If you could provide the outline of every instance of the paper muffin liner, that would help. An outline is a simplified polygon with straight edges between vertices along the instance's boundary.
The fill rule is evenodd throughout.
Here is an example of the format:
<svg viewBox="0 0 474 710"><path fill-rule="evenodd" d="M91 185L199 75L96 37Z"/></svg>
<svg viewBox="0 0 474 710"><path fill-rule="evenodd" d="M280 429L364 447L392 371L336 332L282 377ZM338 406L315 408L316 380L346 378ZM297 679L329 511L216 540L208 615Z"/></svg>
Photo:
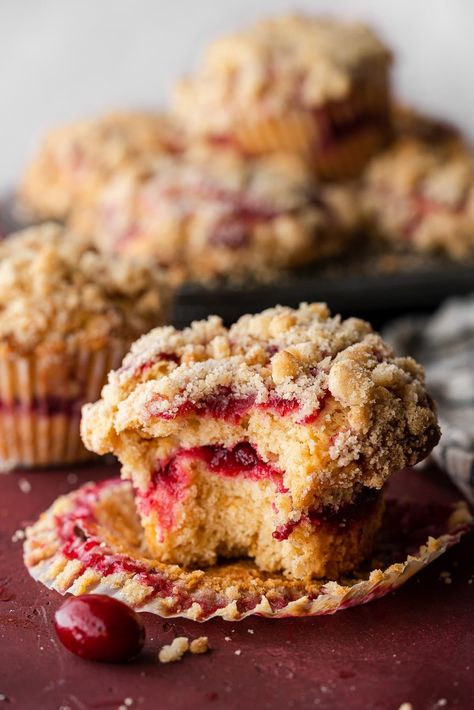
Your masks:
<svg viewBox="0 0 474 710"><path fill-rule="evenodd" d="M42 355L38 353L24 357L11 354L0 355L0 472L17 467L36 467L67 464L83 461L94 457L82 444L79 428L82 403L98 400L109 371L118 367L129 347L129 341L115 340L96 350L85 347L79 348L74 354L50 353Z"/></svg>
<svg viewBox="0 0 474 710"><path fill-rule="evenodd" d="M361 87L343 101L330 103L318 110L312 111L303 109L290 112L282 117L277 117L251 122L242 121L235 127L233 138L244 151L254 155L280 150L300 153L314 166L319 176L328 179L345 179L357 176L371 157L381 148L386 141L389 130L389 115L388 88L385 82L379 87ZM337 130L337 124L340 120L354 124L354 130L349 130L341 137L334 138L329 146L324 145L327 136L333 129Z"/></svg>
<svg viewBox="0 0 474 710"><path fill-rule="evenodd" d="M135 509L132 487L129 482L114 479L99 483L90 483L56 501L25 534L24 559L29 572L34 579L63 594L101 593L123 601L139 611L146 611L165 617L183 617L203 622L216 616L234 622L253 614L273 618L310 616L328 614L378 598L395 589L457 542L473 523L464 501L453 505L420 504L388 499L380 536L372 561L349 577L336 580L292 580L281 575L261 573L253 563L247 561L219 564L212 568L191 570L175 565L163 564L147 555L142 532Z"/></svg>

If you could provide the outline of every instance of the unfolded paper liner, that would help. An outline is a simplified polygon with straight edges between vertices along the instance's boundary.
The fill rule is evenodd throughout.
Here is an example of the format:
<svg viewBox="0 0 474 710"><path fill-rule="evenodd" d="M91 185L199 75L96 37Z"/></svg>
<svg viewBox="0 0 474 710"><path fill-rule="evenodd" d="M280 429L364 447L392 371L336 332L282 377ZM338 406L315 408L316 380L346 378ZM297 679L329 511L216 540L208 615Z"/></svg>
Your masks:
<svg viewBox="0 0 474 710"><path fill-rule="evenodd" d="M234 622L253 614L274 618L310 616L328 614L378 598L395 589L457 542L473 523L465 502L441 506L403 503L394 499L387 502L388 518L382 527L382 541L375 555L393 556L394 541L383 534L397 529L396 557L403 559L378 567L374 564L350 578L335 581L319 580L292 580L280 575L262 573L250 562L225 563L205 570L191 570L150 559L143 545L143 537L135 510L132 489L129 482L114 479L99 483L90 483L56 501L25 534L24 559L29 572L34 579L63 594L97 593L110 595L130 605L138 611L149 612L165 617L184 617L201 622L216 616ZM415 548L409 554L406 547L408 537Z"/></svg>
<svg viewBox="0 0 474 710"><path fill-rule="evenodd" d="M109 371L118 367L129 347L129 341L117 339L98 349L82 347L72 354L33 354L28 356L0 355L0 472L17 467L33 467L68 464L94 458L82 443L79 429L81 404L97 400Z"/></svg>

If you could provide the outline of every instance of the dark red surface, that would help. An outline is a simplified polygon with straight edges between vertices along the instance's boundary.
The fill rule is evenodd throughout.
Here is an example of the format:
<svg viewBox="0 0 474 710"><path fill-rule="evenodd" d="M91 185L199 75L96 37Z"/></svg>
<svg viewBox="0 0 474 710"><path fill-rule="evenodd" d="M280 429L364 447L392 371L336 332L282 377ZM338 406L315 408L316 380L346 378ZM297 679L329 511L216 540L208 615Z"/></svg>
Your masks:
<svg viewBox="0 0 474 710"><path fill-rule="evenodd" d="M399 590L377 601L330 616L297 620L268 620L251 617L238 624L215 620L203 624L182 620L166 620L144 614L147 636L144 654L127 666L91 663L72 656L57 642L51 619L63 598L31 580L21 562L21 543L10 540L16 530L36 517L57 496L90 479L115 475L115 467L87 468L74 470L12 474L0 477L0 708L16 707L25 710L70 708L74 710L119 708L127 697L133 700L132 708L271 708L375 708L397 710L403 702L410 702L415 710L448 707L472 709L474 693L474 538L472 534ZM443 477L431 471L402 473L394 479L394 487L411 497L450 501L460 497ZM163 665L157 659L159 648L179 634L193 638L207 634L212 651L202 656L187 655L180 663ZM451 582L447 584L440 575L449 571Z"/></svg>

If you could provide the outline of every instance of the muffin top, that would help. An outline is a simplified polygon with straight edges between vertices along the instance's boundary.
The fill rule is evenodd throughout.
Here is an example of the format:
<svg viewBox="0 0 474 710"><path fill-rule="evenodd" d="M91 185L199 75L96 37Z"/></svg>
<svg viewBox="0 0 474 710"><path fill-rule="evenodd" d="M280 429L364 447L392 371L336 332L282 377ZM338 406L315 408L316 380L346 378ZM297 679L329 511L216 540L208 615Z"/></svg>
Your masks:
<svg viewBox="0 0 474 710"><path fill-rule="evenodd" d="M374 218L376 230L394 242L424 252L443 253L456 260L472 258L474 251L474 155L469 147L465 146L458 140L449 140L433 145L411 137L398 140L391 149L373 160L366 173L363 200L369 214Z"/></svg>
<svg viewBox="0 0 474 710"><path fill-rule="evenodd" d="M455 208L464 204L469 197L474 183L474 154L456 142L432 145L424 141L409 137L400 139L387 151L374 159L369 167L366 177L368 183L382 187L400 194L417 194L447 207Z"/></svg>
<svg viewBox="0 0 474 710"><path fill-rule="evenodd" d="M169 327L155 329L135 343L118 371L112 372L102 394L102 400L84 410L83 433L89 446L96 451L109 451L120 432L137 431L148 437L195 411L199 416L230 421L236 424L262 409L293 423L295 440L299 439L298 427L318 427L319 413L332 404L341 412L337 431L328 443L327 471L356 464L354 476L363 465L366 478L379 488L393 471L417 462L427 454L439 437L435 410L425 388L422 368L411 358L396 358L388 345L364 321L331 316L325 304L303 304L297 309L278 306L255 315L244 315L228 330L217 316L201 321L182 331Z"/></svg>
<svg viewBox="0 0 474 710"><path fill-rule="evenodd" d="M97 118L80 121L59 127L48 133L38 153L26 170L21 187L21 197L26 207L43 217L62 217L70 210L73 199L90 192L116 169L132 164L144 155L157 155L181 150L181 137L179 131L166 115L141 112L113 112Z"/></svg>
<svg viewBox="0 0 474 710"><path fill-rule="evenodd" d="M221 133L230 128L236 120L248 117L249 110L257 110L262 116L274 116L299 106L315 108L329 101L337 101L347 96L353 86L354 80L367 70L385 69L390 60L390 53L370 28L360 23L344 23L333 19L291 15L262 20L249 28L218 39L209 45L196 75L178 82L175 89L174 106L177 113L191 130Z"/></svg>
<svg viewBox="0 0 474 710"><path fill-rule="evenodd" d="M195 144L183 154L163 157L156 161L146 161L139 167L118 173L90 200L79 203L69 219L72 230L89 236L105 251L146 255L168 269L176 269L189 278L210 279L223 275L237 278L266 273L337 252L359 225L360 215L357 192L349 185L328 186L318 183L311 168L297 155L282 152L252 159L231 148L217 148L206 143Z"/></svg>
<svg viewBox="0 0 474 710"><path fill-rule="evenodd" d="M180 229L183 220L199 221L203 228L213 234L217 225L238 219L248 222L270 221L283 214L295 213L311 207L320 208L325 194L332 191L318 183L311 168L296 155L282 152L256 158L250 158L231 148L216 148L202 142L192 146L185 154L164 157L156 161L144 161L130 170L122 171L114 177L90 200L79 203L73 212L70 225L84 233L95 233L102 228L111 242L130 226L125 219L127 211L133 210L135 219L151 220L154 214L169 234L174 231L173 227ZM228 244L234 248L239 245Z"/></svg>
<svg viewBox="0 0 474 710"><path fill-rule="evenodd" d="M54 352L73 349L83 345L92 348L101 347L110 337L131 340L162 322L168 298L168 290L160 273L146 264L102 256L86 242L66 233L60 226L48 223L12 235L0 244L0 347L2 351L25 355L35 351Z"/></svg>

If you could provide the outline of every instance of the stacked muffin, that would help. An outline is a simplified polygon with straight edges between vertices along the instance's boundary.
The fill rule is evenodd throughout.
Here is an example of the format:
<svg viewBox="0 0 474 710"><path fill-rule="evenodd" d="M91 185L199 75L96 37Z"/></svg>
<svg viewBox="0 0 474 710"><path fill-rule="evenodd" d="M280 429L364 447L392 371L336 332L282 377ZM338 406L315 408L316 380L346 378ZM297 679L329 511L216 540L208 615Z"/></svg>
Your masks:
<svg viewBox="0 0 474 710"><path fill-rule="evenodd" d="M262 21L243 31L218 39L207 48L202 64L196 75L177 84L174 94L174 109L192 133L234 143L246 153L259 154L281 149L301 152L324 178L345 178L358 175L365 162L386 140L389 127L389 81L390 53L371 29L361 24L351 24L329 19L318 19L307 16L283 16Z"/></svg>
<svg viewBox="0 0 474 710"><path fill-rule="evenodd" d="M176 83L169 115L131 113L113 114L53 131L25 173L20 198L32 214L68 220L74 231L85 233L102 249L127 256L139 253L167 268L174 281L261 277L346 252L362 225L358 189L350 181L360 173L367 160L386 142L390 131L389 90L390 53L368 26L302 16L285 16L267 20L211 44L196 76ZM325 179L338 180L337 188L327 187Z"/></svg>

